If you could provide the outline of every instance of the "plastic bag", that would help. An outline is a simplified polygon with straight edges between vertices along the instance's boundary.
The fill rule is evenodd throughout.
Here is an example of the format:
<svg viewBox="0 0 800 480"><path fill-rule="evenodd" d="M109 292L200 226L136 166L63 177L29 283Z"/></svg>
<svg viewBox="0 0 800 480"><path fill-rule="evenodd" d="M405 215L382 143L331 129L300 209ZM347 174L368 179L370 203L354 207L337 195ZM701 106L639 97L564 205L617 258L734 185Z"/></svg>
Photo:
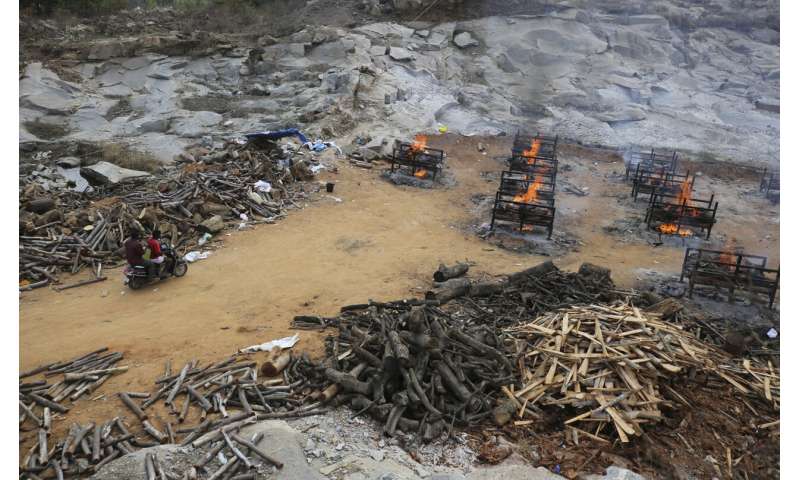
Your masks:
<svg viewBox="0 0 800 480"><path fill-rule="evenodd" d="M291 337L285 337L277 340L273 340L265 343L244 348L239 351L240 353L244 353L260 351L271 351L274 347L287 348L292 348L299 340L299 335L297 334Z"/></svg>
<svg viewBox="0 0 800 480"><path fill-rule="evenodd" d="M184 255L184 260L190 263L192 263L198 260L206 259L212 253L210 252L191 251Z"/></svg>
<svg viewBox="0 0 800 480"><path fill-rule="evenodd" d="M256 190L260 192L267 193L271 192L272 188L271 184L266 181L260 180L256 182L255 182L254 186Z"/></svg>

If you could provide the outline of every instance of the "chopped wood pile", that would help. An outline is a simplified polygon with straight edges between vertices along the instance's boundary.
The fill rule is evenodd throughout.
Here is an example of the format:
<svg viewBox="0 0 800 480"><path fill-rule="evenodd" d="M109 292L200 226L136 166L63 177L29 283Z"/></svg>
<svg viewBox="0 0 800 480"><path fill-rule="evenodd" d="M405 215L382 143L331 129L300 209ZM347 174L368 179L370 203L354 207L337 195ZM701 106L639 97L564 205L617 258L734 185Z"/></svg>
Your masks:
<svg viewBox="0 0 800 480"><path fill-rule="evenodd" d="M294 318L295 328L337 328L326 340L326 357L321 363L280 350L258 365L247 356L239 355L202 366L193 360L174 373L169 362L151 393L121 392L116 395L127 413L103 422L72 426L61 440L50 439L51 411L65 413L70 408L57 402L80 397L126 367L114 367L123 355L102 349L67 362L48 365L20 374L20 379L38 375L64 374L64 379L53 386L42 380L20 383L20 435L37 430L19 471L29 476L86 476L113 459L137 449L169 442L208 449L208 455L183 474L189 478L234 478L257 464L280 467L280 460L262 455L258 438L243 439L236 431L258 420L308 416L326 412L330 406L346 404L358 415L367 414L379 421L387 435L403 435L414 444L433 441L457 428L490 428L491 423L531 434L535 428L562 423L576 446L579 438L605 444L628 443L656 423L669 424L669 410L693 409L691 392L700 385L715 392L732 392L760 421L758 428L774 428L779 421L763 414L780 412L780 371L770 360L736 358L712 344L676 320L682 304L615 288L607 269L585 263L577 272L563 272L549 261L511 275L489 280L468 279L466 265L438 268L439 281L425 298L347 305L336 318L304 316ZM143 467L149 475L161 469L156 458L148 457Z"/></svg>
<svg viewBox="0 0 800 480"><path fill-rule="evenodd" d="M19 421L20 432L33 428L49 428L52 413L66 413L70 408L62 403L68 399L74 401L93 392L113 375L127 371L128 366L115 366L123 357L122 352L108 352L108 348L105 347L68 361L45 365L19 374L19 405L21 411ZM22 379L43 373L45 379L24 383ZM50 385L46 378L63 374L62 379Z"/></svg>
<svg viewBox="0 0 800 480"><path fill-rule="evenodd" d="M527 425L541 418L541 414L529 414L532 408L569 407L576 414L563 423L575 435L610 443L617 437L626 444L632 436L639 436L647 425L662 420L662 408L675 406L679 403L691 408L690 403L673 388L674 382L699 375L715 376L734 386L737 392L749 398L763 399L779 411L779 372L771 364L757 365L751 360L735 361L727 354L714 346L701 341L680 326L664 321L652 314L626 304L612 306L596 305L574 307L542 315L531 322L506 329L522 347L515 355L519 372L519 382L502 388L508 398L501 407L509 414L501 417L501 424L516 418L515 425Z"/></svg>
<svg viewBox="0 0 800 480"><path fill-rule="evenodd" d="M67 189L58 190L40 185L33 176L22 176L20 191L20 245L19 276L21 289L28 290L58 283L58 273L64 271L76 273L86 266L96 270L101 263L108 263L122 259L120 249L133 228L146 233L157 227L173 246L187 247L195 243L200 233L216 233L230 224L243 224L271 223L284 216L287 208L297 206L294 200L305 197L305 187L299 181L314 177L309 165L311 159L295 152L285 151L274 143L258 146L229 143L225 149L200 156L199 160L161 167L159 174L115 184L99 186L91 192L80 193Z"/></svg>
<svg viewBox="0 0 800 480"><path fill-rule="evenodd" d="M513 381L513 366L503 351L503 342L492 329L480 326L466 327L436 307L393 304L380 306L373 305L360 310L350 310L339 318L339 335L328 339L329 362L324 370L324 377L333 384L321 394L324 401L337 392L342 393L339 400L348 403L352 409L360 413L368 413L383 424L385 433L392 435L399 431L414 435L421 441L429 442L455 426L467 426L488 417L491 413L495 393L500 386Z"/></svg>
<svg viewBox="0 0 800 480"><path fill-rule="evenodd" d="M21 473L40 475L51 470L55 476L79 477L92 474L111 460L141 448L168 443L210 448L209 454L185 473L193 478L207 474L209 478L228 478L239 473L245 473L260 462L282 468L282 463L259 448L260 438L245 439L237 434L238 430L259 420L298 417L320 414L326 411L321 401L307 401L311 393L323 387L308 380L310 371L317 367L305 356L293 357L288 350L267 359L258 369L256 363L243 357L233 357L201 367L198 361L187 362L178 373L172 371L170 361L166 366L164 375L155 381L156 389L151 393L121 392L116 395L135 423L126 422L122 414L103 423L73 424L64 438L56 441L50 440L50 409L65 414L70 408L54 402L64 395L50 396L59 391L40 382L21 384L20 409L21 426L27 418L41 427L20 468ZM72 361L45 366L20 374L21 378L44 372L65 372L65 382L73 381L80 385L98 385L111 374L123 369L108 368L121 354L98 357L103 349ZM30 400L46 408L41 419L26 402ZM160 469L156 459L148 459L145 469ZM228 461L218 466L218 456L226 457ZM187 426L180 426L188 419L197 423ZM153 408L163 401L164 409ZM272 378L260 378L260 372Z"/></svg>

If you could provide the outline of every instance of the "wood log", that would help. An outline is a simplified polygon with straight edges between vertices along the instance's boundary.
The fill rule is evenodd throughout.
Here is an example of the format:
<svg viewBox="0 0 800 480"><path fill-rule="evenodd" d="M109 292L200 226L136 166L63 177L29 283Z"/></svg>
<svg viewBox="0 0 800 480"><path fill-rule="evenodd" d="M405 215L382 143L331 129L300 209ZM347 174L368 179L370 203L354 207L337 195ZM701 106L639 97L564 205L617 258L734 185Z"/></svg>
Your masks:
<svg viewBox="0 0 800 480"><path fill-rule="evenodd" d="M371 391L371 385L366 382L359 381L356 376L350 374L345 372L338 371L332 368L327 368L325 371L325 376L331 381L341 386L345 391L359 393L363 395L369 395Z"/></svg>
<svg viewBox="0 0 800 480"><path fill-rule="evenodd" d="M506 356L498 350L471 337L458 328L453 328L448 331L448 335L453 339L455 339L483 353L494 357L505 365L509 372L513 372L515 370Z"/></svg>
<svg viewBox="0 0 800 480"><path fill-rule="evenodd" d="M441 285L447 285L440 288L436 288L425 292L425 296L426 300L437 301L441 304L444 304L456 298L467 295L469 291L471 283L468 279L453 279Z"/></svg>
<svg viewBox="0 0 800 480"><path fill-rule="evenodd" d="M54 411L61 413L65 413L69 411L69 408L49 400L38 395L33 393L27 395L34 401L40 405L47 407Z"/></svg>
<svg viewBox="0 0 800 480"><path fill-rule="evenodd" d="M157 429L151 424L146 420L142 420L142 425L145 432L160 443L164 443L167 439L167 435Z"/></svg>
<svg viewBox="0 0 800 480"><path fill-rule="evenodd" d="M464 402L468 401L471 397L469 390L460 382L453 371L442 361L437 361L433 363L433 365L439 373L446 388L456 396L460 401Z"/></svg>
<svg viewBox="0 0 800 480"><path fill-rule="evenodd" d="M118 367L94 370L83 372L75 372L77 373L69 372L64 374L64 381L69 382L83 381L89 379L93 381L98 380L100 376L104 375L124 372L128 370L129 366L124 366L122 367Z"/></svg>
<svg viewBox="0 0 800 480"><path fill-rule="evenodd" d="M100 282L104 281L108 278L104 276L100 276L100 277L89 279L82 281L77 282L73 284L62 286L58 286L54 287L54 290L61 291L79 287Z"/></svg>
<svg viewBox="0 0 800 480"><path fill-rule="evenodd" d="M255 443L251 442L237 434L235 434L231 437L238 443L249 448L249 451L255 454L264 460L270 463L279 469L282 469L284 465L281 461L261 450Z"/></svg>
<svg viewBox="0 0 800 480"><path fill-rule="evenodd" d="M403 367L408 367L412 366L409 350L408 348L402 340L397 331L389 331L387 334L388 340L395 357Z"/></svg>
<svg viewBox="0 0 800 480"><path fill-rule="evenodd" d="M493 280L482 282L473 283L470 287L468 295L471 297L485 297L493 295L502 291L507 287L509 281L501 279Z"/></svg>
<svg viewBox="0 0 800 480"><path fill-rule="evenodd" d="M288 349L283 351L275 358L266 361L261 365L260 372L264 377L273 377L278 375L288 366L292 359L292 355L291 350Z"/></svg>
<svg viewBox="0 0 800 480"><path fill-rule="evenodd" d="M173 388L168 395L165 403L169 405L172 404L174 399L181 387L182 383L186 376L188 372L190 365L188 362L183 368L180 373L174 384Z"/></svg>
<svg viewBox="0 0 800 480"><path fill-rule="evenodd" d="M440 264L436 272L434 272L433 277L434 281L439 282L443 282L466 274L469 269L469 265L465 263L456 263L455 265L448 267L443 264Z"/></svg>
<svg viewBox="0 0 800 480"><path fill-rule="evenodd" d="M120 399L137 418L142 421L147 420L148 417L146 413L131 399L127 393L122 392L118 394Z"/></svg>
<svg viewBox="0 0 800 480"><path fill-rule="evenodd" d="M514 284L524 281L529 277L538 277L558 270L559 269L549 260L540 264L513 274L509 275L508 279L509 283Z"/></svg>

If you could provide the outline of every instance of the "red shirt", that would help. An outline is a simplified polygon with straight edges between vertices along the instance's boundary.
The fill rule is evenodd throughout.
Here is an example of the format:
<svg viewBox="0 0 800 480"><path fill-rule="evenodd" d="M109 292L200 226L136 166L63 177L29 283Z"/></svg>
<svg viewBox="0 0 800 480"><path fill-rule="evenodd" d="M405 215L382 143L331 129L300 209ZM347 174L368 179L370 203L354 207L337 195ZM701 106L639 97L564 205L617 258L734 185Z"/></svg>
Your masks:
<svg viewBox="0 0 800 480"><path fill-rule="evenodd" d="M148 246L150 249L150 258L153 259L160 257L162 255L159 241L151 237L147 240Z"/></svg>

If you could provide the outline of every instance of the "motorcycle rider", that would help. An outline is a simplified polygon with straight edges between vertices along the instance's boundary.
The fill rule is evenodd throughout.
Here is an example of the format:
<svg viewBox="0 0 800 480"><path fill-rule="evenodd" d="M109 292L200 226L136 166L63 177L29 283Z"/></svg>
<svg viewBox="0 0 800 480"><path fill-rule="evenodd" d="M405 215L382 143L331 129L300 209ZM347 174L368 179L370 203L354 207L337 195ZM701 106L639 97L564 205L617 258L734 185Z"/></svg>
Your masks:
<svg viewBox="0 0 800 480"><path fill-rule="evenodd" d="M141 242L141 235L139 231L134 228L131 232L130 237L124 244L126 258L128 262L132 267L141 266L145 267L149 278L153 277L155 264L149 260L144 258L145 250Z"/></svg>

